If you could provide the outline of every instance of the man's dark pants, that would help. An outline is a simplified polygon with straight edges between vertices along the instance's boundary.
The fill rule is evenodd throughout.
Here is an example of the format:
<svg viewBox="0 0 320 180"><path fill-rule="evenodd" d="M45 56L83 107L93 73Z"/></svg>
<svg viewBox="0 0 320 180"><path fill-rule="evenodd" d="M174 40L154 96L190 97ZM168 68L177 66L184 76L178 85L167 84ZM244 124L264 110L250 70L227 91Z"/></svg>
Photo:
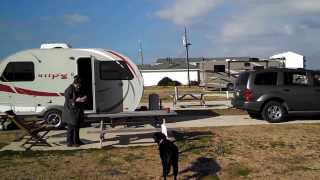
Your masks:
<svg viewBox="0 0 320 180"><path fill-rule="evenodd" d="M80 142L79 135L79 131L80 127L78 126L73 125L69 124L67 126L67 144L69 145L78 144Z"/></svg>

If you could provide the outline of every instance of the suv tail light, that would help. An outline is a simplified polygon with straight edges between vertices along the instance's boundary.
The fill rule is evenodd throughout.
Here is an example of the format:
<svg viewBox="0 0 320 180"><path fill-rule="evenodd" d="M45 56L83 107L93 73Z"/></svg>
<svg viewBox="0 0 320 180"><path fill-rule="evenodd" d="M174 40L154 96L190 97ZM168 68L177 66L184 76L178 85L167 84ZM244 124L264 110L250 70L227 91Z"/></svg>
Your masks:
<svg viewBox="0 0 320 180"><path fill-rule="evenodd" d="M245 102L249 102L252 101L253 97L253 92L249 89L245 89L243 93L243 94L245 101Z"/></svg>

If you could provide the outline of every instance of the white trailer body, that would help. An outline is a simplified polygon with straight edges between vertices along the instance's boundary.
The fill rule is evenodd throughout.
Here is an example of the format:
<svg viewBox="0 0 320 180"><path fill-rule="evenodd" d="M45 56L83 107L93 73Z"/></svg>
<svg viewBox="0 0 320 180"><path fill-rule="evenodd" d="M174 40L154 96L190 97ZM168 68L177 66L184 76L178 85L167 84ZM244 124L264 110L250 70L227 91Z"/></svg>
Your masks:
<svg viewBox="0 0 320 180"><path fill-rule="evenodd" d="M116 113L126 111L133 111L138 106L143 93L143 78L136 65L128 58L114 51L102 49L73 49L65 46L56 48L54 46L49 48L25 50L12 55L6 58L0 62L0 111L13 110L16 112L32 112L47 117L53 114L52 118L61 118L61 113L64 103L64 90L72 83L74 75L79 75L82 79L82 91L88 95L89 99L85 109L85 113Z"/></svg>
<svg viewBox="0 0 320 180"><path fill-rule="evenodd" d="M184 85L188 85L188 74L186 69L161 69L159 70L141 70L142 75L144 80L144 86L156 86L160 80L161 80L166 77L179 82L183 84ZM199 70L195 69L190 69L189 72L190 77L190 81L199 81Z"/></svg>

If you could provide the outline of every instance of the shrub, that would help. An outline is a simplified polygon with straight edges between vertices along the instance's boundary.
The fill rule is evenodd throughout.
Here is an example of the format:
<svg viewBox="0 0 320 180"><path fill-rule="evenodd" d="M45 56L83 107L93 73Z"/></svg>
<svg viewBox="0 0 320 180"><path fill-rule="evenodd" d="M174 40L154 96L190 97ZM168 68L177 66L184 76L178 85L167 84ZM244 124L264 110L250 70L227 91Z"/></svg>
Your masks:
<svg viewBox="0 0 320 180"><path fill-rule="evenodd" d="M199 86L199 81L190 81L190 85L193 86Z"/></svg>
<svg viewBox="0 0 320 180"><path fill-rule="evenodd" d="M158 82L158 86L179 86L182 84L178 81L174 81L171 79L167 77L165 77Z"/></svg>

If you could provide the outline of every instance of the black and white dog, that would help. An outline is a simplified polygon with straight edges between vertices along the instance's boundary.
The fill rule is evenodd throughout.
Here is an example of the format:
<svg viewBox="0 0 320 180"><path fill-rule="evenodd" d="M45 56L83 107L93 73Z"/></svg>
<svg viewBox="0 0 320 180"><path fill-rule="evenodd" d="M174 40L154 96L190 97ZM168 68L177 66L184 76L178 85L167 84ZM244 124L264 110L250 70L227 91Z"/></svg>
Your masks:
<svg viewBox="0 0 320 180"><path fill-rule="evenodd" d="M156 132L153 136L154 141L158 144L159 148L160 156L162 164L163 170L163 174L164 180L166 180L166 176L169 174L171 166L173 167L173 172L174 178L175 180L177 179L178 171L178 166L179 152L177 146L172 142L168 140L164 134L160 132Z"/></svg>

